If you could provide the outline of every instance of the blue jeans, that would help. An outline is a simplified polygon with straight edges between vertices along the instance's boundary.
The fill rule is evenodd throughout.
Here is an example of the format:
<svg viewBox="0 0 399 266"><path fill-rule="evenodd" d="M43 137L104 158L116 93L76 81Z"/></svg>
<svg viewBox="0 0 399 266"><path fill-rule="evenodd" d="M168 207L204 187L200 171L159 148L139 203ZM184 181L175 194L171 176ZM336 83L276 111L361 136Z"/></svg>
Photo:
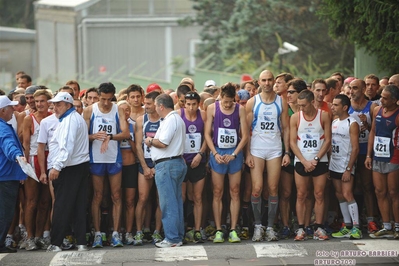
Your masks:
<svg viewBox="0 0 399 266"><path fill-rule="evenodd" d="M185 177L187 170L187 166L182 158L179 158L162 162L155 165L155 179L158 191L160 208L162 213L162 221L166 240L172 243L182 242L184 235L184 220L183 211L182 188L182 183Z"/></svg>
<svg viewBox="0 0 399 266"><path fill-rule="evenodd" d="M18 195L19 187L19 181L0 181L0 248L4 248L5 244L4 244L6 236L13 219Z"/></svg>

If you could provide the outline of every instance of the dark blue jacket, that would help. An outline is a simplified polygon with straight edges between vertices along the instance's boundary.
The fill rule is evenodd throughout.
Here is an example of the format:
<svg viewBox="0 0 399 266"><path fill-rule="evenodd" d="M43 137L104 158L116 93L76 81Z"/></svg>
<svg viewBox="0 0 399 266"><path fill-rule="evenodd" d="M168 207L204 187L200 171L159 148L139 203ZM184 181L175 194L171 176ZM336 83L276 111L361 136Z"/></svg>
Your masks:
<svg viewBox="0 0 399 266"><path fill-rule="evenodd" d="M11 125L7 124L4 120L0 118L0 181L22 180L26 180L26 174L22 170L18 163L16 162L16 158L23 155L23 149L21 144L14 130Z"/></svg>

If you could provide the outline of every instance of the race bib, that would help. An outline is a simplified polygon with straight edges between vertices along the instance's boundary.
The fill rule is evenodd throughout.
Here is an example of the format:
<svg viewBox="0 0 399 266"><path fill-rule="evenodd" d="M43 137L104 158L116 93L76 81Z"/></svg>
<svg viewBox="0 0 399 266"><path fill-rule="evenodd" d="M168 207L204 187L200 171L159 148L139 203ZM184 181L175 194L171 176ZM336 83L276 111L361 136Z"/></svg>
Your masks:
<svg viewBox="0 0 399 266"><path fill-rule="evenodd" d="M218 128L218 147L221 148L233 148L237 146L237 143L238 137L235 129Z"/></svg>
<svg viewBox="0 0 399 266"><path fill-rule="evenodd" d="M386 158L390 158L390 143L391 139L386 137L383 137L375 136L374 141L374 155L377 157Z"/></svg>
<svg viewBox="0 0 399 266"><path fill-rule="evenodd" d="M302 154L308 153L312 153L312 154L316 153L317 154L319 152L320 148L320 134L314 133L315 134L309 133L305 133L300 135L300 141L299 146Z"/></svg>
<svg viewBox="0 0 399 266"><path fill-rule="evenodd" d="M188 133L190 134L186 134L186 140L184 153L197 153L200 151L201 145L201 134L199 133Z"/></svg>

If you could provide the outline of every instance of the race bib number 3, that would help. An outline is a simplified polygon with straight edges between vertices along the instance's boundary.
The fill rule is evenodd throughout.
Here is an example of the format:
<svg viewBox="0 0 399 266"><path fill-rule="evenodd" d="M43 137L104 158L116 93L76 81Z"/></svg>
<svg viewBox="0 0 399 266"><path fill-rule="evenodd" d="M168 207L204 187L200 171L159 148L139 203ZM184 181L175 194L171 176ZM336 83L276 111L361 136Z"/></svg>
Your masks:
<svg viewBox="0 0 399 266"><path fill-rule="evenodd" d="M200 151L201 143L201 137L200 133L195 133L193 134L186 134L186 140L184 153L197 153Z"/></svg>
<svg viewBox="0 0 399 266"><path fill-rule="evenodd" d="M233 148L237 146L237 135L236 130L232 129L220 128L218 130L218 147L221 148Z"/></svg>
<svg viewBox="0 0 399 266"><path fill-rule="evenodd" d="M384 137L375 136L374 141L374 155L377 157L386 158L390 158L390 138Z"/></svg>

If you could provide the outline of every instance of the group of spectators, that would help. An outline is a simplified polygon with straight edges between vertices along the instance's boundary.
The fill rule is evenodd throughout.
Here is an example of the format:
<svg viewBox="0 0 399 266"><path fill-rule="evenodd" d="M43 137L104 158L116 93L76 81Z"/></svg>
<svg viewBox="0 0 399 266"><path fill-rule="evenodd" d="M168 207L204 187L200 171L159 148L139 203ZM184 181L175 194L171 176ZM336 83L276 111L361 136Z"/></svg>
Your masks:
<svg viewBox="0 0 399 266"><path fill-rule="evenodd" d="M29 250L45 249L55 252L76 247L81 251L105 246L141 245L145 242L152 242L158 247L177 247L188 241L198 243L209 240L219 244L227 240L233 243L252 237L252 241L274 241L293 237L296 242L310 238L325 240L331 237L361 239L363 226L371 238L399 238L399 74L380 79L371 74L362 79L351 77L345 79L339 71L327 79L316 79L310 84L288 73L274 74L267 70L261 72L258 79L245 81L241 84L227 83L219 87L213 79L207 81L202 92L198 92L192 79L184 78L176 90L162 88L153 82L145 90L135 83L117 94L113 83L101 83L98 88L81 90L78 81L70 80L54 94L47 87L31 85L31 78L23 72L16 73L17 87L7 96L0 96L1 159L0 176L0 252L16 252L17 247ZM16 162L19 157L19 163L28 162L35 170L38 180L26 176Z"/></svg>

